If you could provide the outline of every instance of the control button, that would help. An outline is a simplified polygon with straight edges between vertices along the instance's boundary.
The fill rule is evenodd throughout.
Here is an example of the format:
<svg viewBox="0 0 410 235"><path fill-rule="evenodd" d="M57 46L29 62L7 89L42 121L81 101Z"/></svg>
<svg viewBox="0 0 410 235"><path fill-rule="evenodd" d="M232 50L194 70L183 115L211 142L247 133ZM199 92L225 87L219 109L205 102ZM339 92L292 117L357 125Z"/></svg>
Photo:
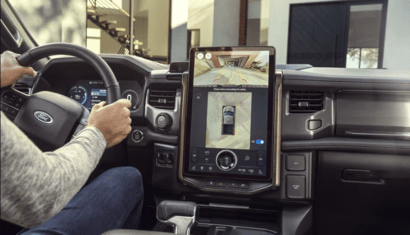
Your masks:
<svg viewBox="0 0 410 235"><path fill-rule="evenodd" d="M218 168L224 171L228 171L234 169L238 161L236 154L233 151L229 150L223 150L219 152L216 157L216 164Z"/></svg>
<svg viewBox="0 0 410 235"><path fill-rule="evenodd" d="M2 103L1 107L2 111L7 112L5 113L9 113L11 108L6 105L3 105Z"/></svg>
<svg viewBox="0 0 410 235"><path fill-rule="evenodd" d="M205 163L210 163L210 158L209 157L205 157L204 159Z"/></svg>
<svg viewBox="0 0 410 235"><path fill-rule="evenodd" d="M204 156L209 156L210 155L210 151L209 150L205 150L204 152Z"/></svg>
<svg viewBox="0 0 410 235"><path fill-rule="evenodd" d="M321 126L322 128L322 120L309 120L308 126L309 130L316 130L320 128Z"/></svg>
<svg viewBox="0 0 410 235"><path fill-rule="evenodd" d="M173 164L174 156L174 154L172 153L166 153L164 157L165 163L168 164Z"/></svg>
<svg viewBox="0 0 410 235"><path fill-rule="evenodd" d="M219 187L226 187L226 182L224 181L216 181L216 186Z"/></svg>
<svg viewBox="0 0 410 235"><path fill-rule="evenodd" d="M248 189L249 187L249 183L239 183L239 188L242 189Z"/></svg>
<svg viewBox="0 0 410 235"><path fill-rule="evenodd" d="M195 165L191 166L191 169L189 170L193 171L197 171L198 169L199 168Z"/></svg>
<svg viewBox="0 0 410 235"><path fill-rule="evenodd" d="M194 163L197 163L198 162L198 158L196 157L191 157L191 161Z"/></svg>
<svg viewBox="0 0 410 235"><path fill-rule="evenodd" d="M264 175L264 171L260 169L257 169L257 175Z"/></svg>
<svg viewBox="0 0 410 235"><path fill-rule="evenodd" d="M249 154L246 154L244 159L247 163L251 158Z"/></svg>
<svg viewBox="0 0 410 235"><path fill-rule="evenodd" d="M261 151L262 152L258 152L257 159L257 164L259 167L263 167L265 164L265 153Z"/></svg>
<svg viewBox="0 0 410 235"><path fill-rule="evenodd" d="M165 113L160 113L156 118L156 126L161 129L166 129L170 127L171 127L172 123L172 118L169 114Z"/></svg>
<svg viewBox="0 0 410 235"><path fill-rule="evenodd" d="M14 116L18 115L17 114L17 110L13 109L10 109L9 113Z"/></svg>
<svg viewBox="0 0 410 235"><path fill-rule="evenodd" d="M254 169L248 169L247 173L248 171L248 175L249 173L251 175L255 173L257 171Z"/></svg>
<svg viewBox="0 0 410 235"><path fill-rule="evenodd" d="M216 184L214 180L207 180L206 182L206 186L216 187L215 186Z"/></svg>
<svg viewBox="0 0 410 235"><path fill-rule="evenodd" d="M207 169L210 173L211 172L214 170L214 167L212 166L208 166Z"/></svg>
<svg viewBox="0 0 410 235"><path fill-rule="evenodd" d="M221 165L228 168L232 163L233 160L231 156L224 156L223 158L222 156Z"/></svg>
<svg viewBox="0 0 410 235"><path fill-rule="evenodd" d="M200 95L199 93L195 95L196 100L200 100L202 96L201 97L201 93Z"/></svg>
<svg viewBox="0 0 410 235"><path fill-rule="evenodd" d="M193 163L197 163L198 162L198 158L197 149L191 149L191 160Z"/></svg>
<svg viewBox="0 0 410 235"><path fill-rule="evenodd" d="M248 171L246 170L248 169L239 168L238 167L238 172L242 174L243 174Z"/></svg>
<svg viewBox="0 0 410 235"><path fill-rule="evenodd" d="M134 130L132 133L131 137L134 142L137 143L141 142L144 138L143 132L139 130Z"/></svg>
<svg viewBox="0 0 410 235"><path fill-rule="evenodd" d="M164 125L166 122L166 120L164 116L159 116L157 120L158 124Z"/></svg>
<svg viewBox="0 0 410 235"><path fill-rule="evenodd" d="M286 158L286 169L290 171L304 171L306 163L305 162L305 155L287 155Z"/></svg>
<svg viewBox="0 0 410 235"><path fill-rule="evenodd" d="M286 195L288 198L295 199L304 199L305 197L305 176L297 175L287 175L286 178Z"/></svg>
<svg viewBox="0 0 410 235"><path fill-rule="evenodd" d="M229 182L228 185L229 188L238 188L238 186L239 186L237 182Z"/></svg>
<svg viewBox="0 0 410 235"><path fill-rule="evenodd" d="M199 169L200 171L204 171L205 170L205 166L200 166Z"/></svg>
<svg viewBox="0 0 410 235"><path fill-rule="evenodd" d="M263 145L265 143L264 140L258 139L257 141L256 139L256 144L261 145Z"/></svg>

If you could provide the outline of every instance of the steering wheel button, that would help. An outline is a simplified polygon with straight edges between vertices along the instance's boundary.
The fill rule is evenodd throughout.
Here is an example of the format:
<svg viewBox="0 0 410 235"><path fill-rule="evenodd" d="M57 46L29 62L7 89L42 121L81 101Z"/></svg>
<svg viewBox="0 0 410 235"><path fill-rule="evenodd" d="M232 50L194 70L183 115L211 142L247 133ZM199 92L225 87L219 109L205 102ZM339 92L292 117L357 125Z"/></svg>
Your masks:
<svg viewBox="0 0 410 235"><path fill-rule="evenodd" d="M9 113L14 116L18 115L17 114L17 111L14 109L10 109L10 112Z"/></svg>

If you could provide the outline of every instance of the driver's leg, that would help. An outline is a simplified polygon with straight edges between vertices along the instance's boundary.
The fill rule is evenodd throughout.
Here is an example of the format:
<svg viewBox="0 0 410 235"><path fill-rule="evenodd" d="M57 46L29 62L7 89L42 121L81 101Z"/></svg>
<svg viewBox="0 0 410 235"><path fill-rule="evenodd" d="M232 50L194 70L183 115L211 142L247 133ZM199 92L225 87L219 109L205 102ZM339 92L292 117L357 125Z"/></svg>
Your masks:
<svg viewBox="0 0 410 235"><path fill-rule="evenodd" d="M128 217L139 220L142 208L143 189L141 173L133 167L121 167L111 169L105 172L81 190L68 204L62 211L45 223L35 228L30 229L21 233L22 235L35 234L39 235L46 234L55 234L64 235L85 234L89 235L96 234L100 234L109 230L122 228L125 224L132 224L138 226L139 221L127 221Z"/></svg>

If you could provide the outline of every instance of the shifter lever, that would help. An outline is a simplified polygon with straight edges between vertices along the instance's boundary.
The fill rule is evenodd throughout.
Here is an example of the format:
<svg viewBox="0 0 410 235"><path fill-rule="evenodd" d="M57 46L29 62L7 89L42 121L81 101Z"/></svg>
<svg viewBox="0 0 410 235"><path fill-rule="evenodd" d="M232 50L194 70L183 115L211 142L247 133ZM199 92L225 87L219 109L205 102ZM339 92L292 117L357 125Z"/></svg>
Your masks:
<svg viewBox="0 0 410 235"><path fill-rule="evenodd" d="M191 228L195 223L196 203L192 202L178 201L169 201L167 200L160 203L157 208L157 219L162 222L170 225L174 226L174 233L180 235L189 235Z"/></svg>

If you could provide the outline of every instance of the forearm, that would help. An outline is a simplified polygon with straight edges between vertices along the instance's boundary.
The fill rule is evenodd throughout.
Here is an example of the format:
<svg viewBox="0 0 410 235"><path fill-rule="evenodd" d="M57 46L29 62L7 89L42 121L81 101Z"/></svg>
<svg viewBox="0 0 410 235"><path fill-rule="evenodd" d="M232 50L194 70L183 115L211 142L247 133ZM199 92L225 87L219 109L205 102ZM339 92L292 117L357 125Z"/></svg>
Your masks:
<svg viewBox="0 0 410 235"><path fill-rule="evenodd" d="M78 134L77 137L61 148L53 152L42 153L18 128L14 126L18 131L3 132L3 119L2 121L2 129L1 186L1 218L24 227L33 227L43 223L55 215L69 202L85 183L91 173L95 168L101 157L106 145L103 135L96 128L87 128ZM3 136L8 133L10 133L14 146L4 146ZM5 157L15 152L19 152L12 157ZM9 140L5 144L10 145ZM9 125L6 129L10 129Z"/></svg>

